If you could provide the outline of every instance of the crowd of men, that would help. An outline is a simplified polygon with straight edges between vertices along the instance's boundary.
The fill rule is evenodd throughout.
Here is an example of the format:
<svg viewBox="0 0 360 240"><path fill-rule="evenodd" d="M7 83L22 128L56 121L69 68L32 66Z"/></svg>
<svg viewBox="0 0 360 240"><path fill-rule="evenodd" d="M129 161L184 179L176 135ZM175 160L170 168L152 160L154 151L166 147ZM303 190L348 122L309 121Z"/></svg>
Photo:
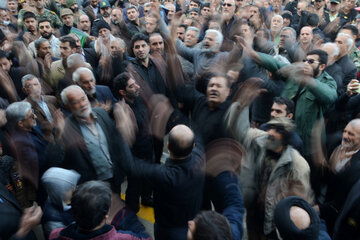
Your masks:
<svg viewBox="0 0 360 240"><path fill-rule="evenodd" d="M333 239L360 239L360 123L360 5L357 0L78 0L5 0L0 3L0 239L119 239L194 240ZM141 206L154 208L155 219L153 235L147 231L136 215ZM120 200L121 192L125 193L125 200Z"/></svg>

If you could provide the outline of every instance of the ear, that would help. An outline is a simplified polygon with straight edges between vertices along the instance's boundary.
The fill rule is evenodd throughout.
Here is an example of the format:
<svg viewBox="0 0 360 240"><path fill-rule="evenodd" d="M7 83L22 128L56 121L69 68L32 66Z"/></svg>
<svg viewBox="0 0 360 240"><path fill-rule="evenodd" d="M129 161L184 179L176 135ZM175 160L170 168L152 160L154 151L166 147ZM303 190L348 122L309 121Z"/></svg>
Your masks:
<svg viewBox="0 0 360 240"><path fill-rule="evenodd" d="M290 119L293 119L293 113L290 113L286 116Z"/></svg>
<svg viewBox="0 0 360 240"><path fill-rule="evenodd" d="M23 121L19 121L18 123L17 121L17 125L21 128L23 127Z"/></svg>
<svg viewBox="0 0 360 240"><path fill-rule="evenodd" d="M124 90L119 90L119 93L124 99L126 95L126 91Z"/></svg>
<svg viewBox="0 0 360 240"><path fill-rule="evenodd" d="M319 68L319 70L323 71L326 67L326 65L325 64L321 64Z"/></svg>
<svg viewBox="0 0 360 240"><path fill-rule="evenodd" d="M23 86L22 90L24 94L25 93L27 96L27 92L25 88Z"/></svg>

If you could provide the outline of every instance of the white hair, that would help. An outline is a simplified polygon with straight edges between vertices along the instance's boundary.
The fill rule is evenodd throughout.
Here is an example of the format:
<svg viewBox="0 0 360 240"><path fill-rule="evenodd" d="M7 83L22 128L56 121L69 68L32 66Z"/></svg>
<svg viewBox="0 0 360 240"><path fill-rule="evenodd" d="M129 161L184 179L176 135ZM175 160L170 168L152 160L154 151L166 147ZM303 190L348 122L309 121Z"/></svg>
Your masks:
<svg viewBox="0 0 360 240"><path fill-rule="evenodd" d="M283 17L282 16L277 14L278 15L274 15L271 20L271 23L275 17L276 19L276 17L281 19L282 25L283 23Z"/></svg>
<svg viewBox="0 0 360 240"><path fill-rule="evenodd" d="M110 38L110 43L115 42L120 42L121 47L125 49L126 47L126 45L123 39L116 37L112 38Z"/></svg>
<svg viewBox="0 0 360 240"><path fill-rule="evenodd" d="M60 92L61 99L64 105L67 105L68 103L68 96L67 98L68 93L72 92L70 91L78 90L85 94L84 90L81 87L77 85L71 85L62 90L61 94Z"/></svg>
<svg viewBox="0 0 360 240"><path fill-rule="evenodd" d="M68 57L66 61L67 61L67 67L70 68L74 67L76 64L83 63L84 61L84 60L82 55L78 53L74 53L69 56Z"/></svg>
<svg viewBox="0 0 360 240"><path fill-rule="evenodd" d="M330 47L331 50L332 48L332 53L330 57L334 57L339 55L340 51L338 47L335 43L329 42L324 44L323 43L323 47Z"/></svg>
<svg viewBox="0 0 360 240"><path fill-rule="evenodd" d="M32 108L30 103L28 102L20 101L22 102L15 102L9 105L6 110L5 112L6 114L7 121L14 124L25 119L28 113Z"/></svg>
<svg viewBox="0 0 360 240"><path fill-rule="evenodd" d="M223 41L223 37L222 33L214 29L208 29L207 31L206 29L205 35L206 37L206 34L211 33L217 34L216 35L216 42L219 43L219 49L220 47L221 46Z"/></svg>
<svg viewBox="0 0 360 240"><path fill-rule="evenodd" d="M22 84L22 87L25 87L26 80L27 81L34 79L37 79L39 83L39 80L38 79L35 75L31 74L26 74L28 75L23 76L21 80Z"/></svg>
<svg viewBox="0 0 360 240"><path fill-rule="evenodd" d="M86 72L90 73L94 81L96 82L96 80L92 71L89 69L85 67L80 67L76 69L77 70L73 72L72 76L72 80L76 83L80 83L80 76L81 74Z"/></svg>
<svg viewBox="0 0 360 240"><path fill-rule="evenodd" d="M347 41L346 42L348 46L348 48L347 52L349 52L351 50L353 43L354 42L352 38L349 34L343 33L338 33L337 37L341 37L342 36L347 38Z"/></svg>
<svg viewBox="0 0 360 240"><path fill-rule="evenodd" d="M187 28L186 33L191 30L192 31L196 32L196 37L198 40L200 35L200 31L197 27L191 26Z"/></svg>

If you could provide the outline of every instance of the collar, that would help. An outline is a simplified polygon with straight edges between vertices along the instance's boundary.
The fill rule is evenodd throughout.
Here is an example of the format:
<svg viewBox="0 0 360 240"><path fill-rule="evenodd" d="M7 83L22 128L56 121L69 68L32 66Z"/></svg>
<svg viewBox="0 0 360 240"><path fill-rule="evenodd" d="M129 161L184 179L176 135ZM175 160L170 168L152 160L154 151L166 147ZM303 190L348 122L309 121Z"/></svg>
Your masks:
<svg viewBox="0 0 360 240"><path fill-rule="evenodd" d="M79 123L84 125L89 124L87 121L74 115L75 118ZM90 116L92 119L96 121L97 117L96 113L93 111L91 111Z"/></svg>

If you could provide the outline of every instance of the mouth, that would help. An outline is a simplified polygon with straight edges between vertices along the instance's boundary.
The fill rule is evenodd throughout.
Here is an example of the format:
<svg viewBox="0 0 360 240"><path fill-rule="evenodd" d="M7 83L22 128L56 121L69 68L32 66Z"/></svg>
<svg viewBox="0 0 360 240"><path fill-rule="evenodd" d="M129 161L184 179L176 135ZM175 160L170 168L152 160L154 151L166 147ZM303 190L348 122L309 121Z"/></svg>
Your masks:
<svg viewBox="0 0 360 240"><path fill-rule="evenodd" d="M219 93L215 91L211 91L209 94L209 98L217 98L219 95Z"/></svg>

